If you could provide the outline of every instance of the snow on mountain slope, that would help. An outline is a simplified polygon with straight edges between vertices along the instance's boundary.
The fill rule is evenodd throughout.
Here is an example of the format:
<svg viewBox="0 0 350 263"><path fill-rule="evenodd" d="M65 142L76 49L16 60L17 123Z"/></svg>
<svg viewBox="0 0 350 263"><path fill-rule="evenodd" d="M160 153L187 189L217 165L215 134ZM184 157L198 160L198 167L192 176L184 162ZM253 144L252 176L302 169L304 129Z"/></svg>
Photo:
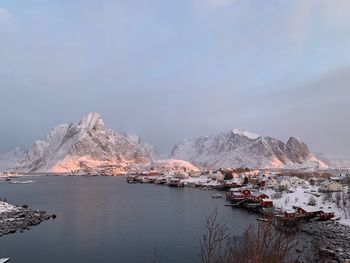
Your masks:
<svg viewBox="0 0 350 263"><path fill-rule="evenodd" d="M343 169L350 169L350 159L340 158L334 156L330 156L322 153L315 153L315 156L327 165L334 168Z"/></svg>
<svg viewBox="0 0 350 263"><path fill-rule="evenodd" d="M173 173L180 172L189 172L191 171L196 172L200 171L198 168L189 162L188 161L171 159L165 159L163 160L155 160L148 163L147 164L137 165L132 168L136 169L147 170L152 170L164 172L175 172Z"/></svg>
<svg viewBox="0 0 350 263"><path fill-rule="evenodd" d="M233 130L233 133L239 135L244 136L250 139L255 139L261 136L257 135L259 134L252 133L240 128L237 128Z"/></svg>
<svg viewBox="0 0 350 263"><path fill-rule="evenodd" d="M149 143L145 142L143 142L139 136L135 134L127 133L122 134L131 141L139 146L141 150L149 159L154 160L158 158L159 158L159 154L155 146Z"/></svg>
<svg viewBox="0 0 350 263"><path fill-rule="evenodd" d="M328 166L316 158L310 151L305 143L294 137L290 137L287 143L271 137L262 137L238 128L228 132L199 138L192 140L185 140L175 145L169 157L173 158L186 160L201 166L210 168L239 167L262 168L304 168L308 167L317 168L325 168Z"/></svg>
<svg viewBox="0 0 350 263"><path fill-rule="evenodd" d="M113 130L106 128L104 123L99 114L95 113L91 113L81 119L80 123L63 124L53 129L44 139L36 141L33 145L27 152L24 159L19 162L17 169L27 171L52 171L59 172L73 170L88 166L96 166L100 165L113 164L146 163L150 158L147 152L138 144L124 136L113 131Z"/></svg>
<svg viewBox="0 0 350 263"><path fill-rule="evenodd" d="M25 151L18 147L16 147L11 151L7 153L3 154L0 155L0 171L7 171L12 170L15 163L22 159L25 153Z"/></svg>

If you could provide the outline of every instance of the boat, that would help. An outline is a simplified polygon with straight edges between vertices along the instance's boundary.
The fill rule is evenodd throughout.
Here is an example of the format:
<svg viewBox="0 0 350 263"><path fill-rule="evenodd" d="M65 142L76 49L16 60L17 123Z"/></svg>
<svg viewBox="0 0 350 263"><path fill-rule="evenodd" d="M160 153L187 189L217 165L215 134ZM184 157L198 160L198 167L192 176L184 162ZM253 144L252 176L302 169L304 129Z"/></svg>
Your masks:
<svg viewBox="0 0 350 263"><path fill-rule="evenodd" d="M127 176L127 183L137 183L137 177L133 175L129 175L131 176Z"/></svg>
<svg viewBox="0 0 350 263"><path fill-rule="evenodd" d="M170 179L168 183L168 186L173 187L184 187L184 183L179 180L181 179Z"/></svg>
<svg viewBox="0 0 350 263"><path fill-rule="evenodd" d="M159 178L155 179L154 183L157 184L165 184L166 183L166 179L164 178Z"/></svg>
<svg viewBox="0 0 350 263"><path fill-rule="evenodd" d="M141 183L152 183L152 179L151 179L147 177L142 177L141 179Z"/></svg>
<svg viewBox="0 0 350 263"><path fill-rule="evenodd" d="M1 176L0 179L0 181L9 181L12 179L7 176Z"/></svg>
<svg viewBox="0 0 350 263"><path fill-rule="evenodd" d="M1 258L0 261L0 263L4 263L9 261L11 259L9 258Z"/></svg>
<svg viewBox="0 0 350 263"><path fill-rule="evenodd" d="M33 183L36 181L28 180L26 181L11 181L8 183L13 184L26 184Z"/></svg>
<svg viewBox="0 0 350 263"><path fill-rule="evenodd" d="M212 198L222 198L222 196L218 193L214 194L213 193Z"/></svg>
<svg viewBox="0 0 350 263"><path fill-rule="evenodd" d="M269 220L265 218L257 218L256 220L265 222L269 222Z"/></svg>

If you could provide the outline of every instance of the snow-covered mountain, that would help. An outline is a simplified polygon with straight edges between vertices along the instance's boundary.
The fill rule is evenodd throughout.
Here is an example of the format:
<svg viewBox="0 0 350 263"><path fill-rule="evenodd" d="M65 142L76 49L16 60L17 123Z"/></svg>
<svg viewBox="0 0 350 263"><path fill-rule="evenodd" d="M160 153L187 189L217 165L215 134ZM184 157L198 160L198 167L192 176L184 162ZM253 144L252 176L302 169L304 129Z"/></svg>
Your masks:
<svg viewBox="0 0 350 263"><path fill-rule="evenodd" d="M138 143L133 140L106 127L99 114L95 113L91 113L81 119L79 123L62 124L53 129L46 137L41 140L36 141L30 149L26 153L24 158L17 164L17 169L23 171L45 171L62 172L80 169L86 167L94 167L104 165L123 165L127 166L133 163L146 163L153 157L155 153L151 151L151 146Z"/></svg>
<svg viewBox="0 0 350 263"><path fill-rule="evenodd" d="M0 155L0 170L3 171L8 171L12 170L15 163L16 163L23 158L25 154L25 150L22 149L18 147L16 147L12 151Z"/></svg>
<svg viewBox="0 0 350 263"><path fill-rule="evenodd" d="M336 156L332 156L321 153L315 153L315 156L319 159L324 163L330 167L340 169L350 169L350 161L349 159L334 157Z"/></svg>
<svg viewBox="0 0 350 263"><path fill-rule="evenodd" d="M228 132L199 138L192 140L185 140L175 145L171 153L170 158L181 159L189 161L200 166L217 169L217 168L232 167L269 168L327 168L327 165L315 157L304 142L294 137L290 137L286 143L271 137L263 137L253 133L240 129L235 129Z"/></svg>

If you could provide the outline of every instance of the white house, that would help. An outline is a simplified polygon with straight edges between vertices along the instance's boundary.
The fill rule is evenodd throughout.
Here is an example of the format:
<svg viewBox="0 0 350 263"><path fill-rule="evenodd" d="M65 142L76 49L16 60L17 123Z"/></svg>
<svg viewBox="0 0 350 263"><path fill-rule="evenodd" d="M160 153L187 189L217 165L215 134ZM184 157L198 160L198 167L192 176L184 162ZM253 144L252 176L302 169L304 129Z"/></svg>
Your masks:
<svg viewBox="0 0 350 263"><path fill-rule="evenodd" d="M319 191L322 192L337 192L342 191L342 185L334 181L330 180L325 180L320 184Z"/></svg>
<svg viewBox="0 0 350 263"><path fill-rule="evenodd" d="M280 179L279 186L280 188L285 189L289 189L291 187L291 183L288 179L284 178L281 180Z"/></svg>

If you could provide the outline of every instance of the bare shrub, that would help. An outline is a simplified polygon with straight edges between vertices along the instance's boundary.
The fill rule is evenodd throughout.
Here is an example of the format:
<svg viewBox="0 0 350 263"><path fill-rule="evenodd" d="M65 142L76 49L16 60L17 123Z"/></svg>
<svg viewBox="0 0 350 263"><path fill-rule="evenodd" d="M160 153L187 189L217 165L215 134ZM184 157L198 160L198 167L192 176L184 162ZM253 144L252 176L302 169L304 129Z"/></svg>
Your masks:
<svg viewBox="0 0 350 263"><path fill-rule="evenodd" d="M215 212L207 219L207 233L203 236L203 240L201 243L200 262L205 263L234 263L238 262L243 263L279 263L284 262L288 263L297 262L303 252L303 251L295 249L298 244L298 235L290 235L283 231L279 231L273 226L271 222L266 222L260 223L256 226L251 226L245 230L242 238L240 239L232 237L227 234L227 229L221 225L217 218L217 212Z"/></svg>
<svg viewBox="0 0 350 263"><path fill-rule="evenodd" d="M222 221L218 219L218 214L216 208L215 211L207 218L206 225L207 232L203 236L201 243L201 248L199 256L200 262L205 263L211 263L216 262L216 258L222 253L223 243L225 241L229 238L228 230L225 226Z"/></svg>

